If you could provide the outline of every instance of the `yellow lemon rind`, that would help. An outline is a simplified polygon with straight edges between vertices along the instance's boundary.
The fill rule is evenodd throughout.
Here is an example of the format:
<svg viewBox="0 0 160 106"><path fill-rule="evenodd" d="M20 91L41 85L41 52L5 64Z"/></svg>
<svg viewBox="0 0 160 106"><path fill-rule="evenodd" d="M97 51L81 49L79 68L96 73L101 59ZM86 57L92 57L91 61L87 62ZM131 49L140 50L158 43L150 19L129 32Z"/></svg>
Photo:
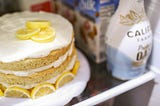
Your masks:
<svg viewBox="0 0 160 106"><path fill-rule="evenodd" d="M48 83L43 83L45 84L40 84L34 87L31 92L31 97L32 99L36 99L37 98L48 94L46 90L46 93L45 93L42 95L37 96L38 91L43 88L47 87L50 88L54 93L55 89L55 88L52 84Z"/></svg>
<svg viewBox="0 0 160 106"><path fill-rule="evenodd" d="M57 89L61 87L60 84L62 80L63 82L63 80L66 76L70 76L72 79L73 80L75 76L72 72L65 72L60 76L59 76L55 83L55 88ZM67 83L70 82L69 80ZM64 86L66 84L65 82Z"/></svg>
<svg viewBox="0 0 160 106"><path fill-rule="evenodd" d="M32 30L33 31L29 31L27 32L28 29L22 28L24 29L20 29L16 31L16 37L19 39L23 40L27 40L31 38L32 36L36 35L40 32L40 28ZM27 30L26 31L26 32L23 31Z"/></svg>
<svg viewBox="0 0 160 106"><path fill-rule="evenodd" d="M72 70L72 72L75 76L76 75L78 70L80 66L80 62L81 61L77 60Z"/></svg>
<svg viewBox="0 0 160 106"><path fill-rule="evenodd" d="M34 20L32 21L27 21L26 24L26 28L32 29L41 28L41 29L46 28L52 25L51 24L48 20Z"/></svg>
<svg viewBox="0 0 160 106"><path fill-rule="evenodd" d="M0 88L0 96L4 96L4 94L2 90Z"/></svg>
<svg viewBox="0 0 160 106"><path fill-rule="evenodd" d="M25 97L26 98L30 98L30 92L27 90L16 86L12 86L12 87L7 88L4 93L4 96L9 97L14 97L21 98ZM21 93L21 95L16 95L15 96L16 92ZM11 95L12 94L14 95Z"/></svg>

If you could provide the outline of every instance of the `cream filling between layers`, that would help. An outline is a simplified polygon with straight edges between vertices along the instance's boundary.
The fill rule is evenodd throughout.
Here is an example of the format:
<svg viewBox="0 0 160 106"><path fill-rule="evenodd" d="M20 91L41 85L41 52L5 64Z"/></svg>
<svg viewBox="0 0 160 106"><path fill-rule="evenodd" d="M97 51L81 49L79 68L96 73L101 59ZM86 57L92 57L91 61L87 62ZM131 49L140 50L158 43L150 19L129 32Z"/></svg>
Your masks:
<svg viewBox="0 0 160 106"><path fill-rule="evenodd" d="M73 69L75 63L77 58L76 59L76 55L75 54L72 58L71 62L69 64L66 68L64 72L69 71L72 69ZM38 84L31 84L33 85L28 85L24 86L20 85L14 85L12 86L17 86L22 88L29 89L34 87ZM60 75L62 75L62 73L58 75L53 78L46 81L44 81L52 84L55 83L55 82ZM0 82L3 86L7 87L11 86L3 82ZM40 82L39 84L41 84Z"/></svg>
<svg viewBox="0 0 160 106"><path fill-rule="evenodd" d="M64 72L66 72L72 70L74 65L76 61L76 56L73 56L73 57L67 68L66 68ZM58 75L55 77L47 81L49 83L55 83L56 79L62 74Z"/></svg>
<svg viewBox="0 0 160 106"><path fill-rule="evenodd" d="M58 67L67 59L67 57L71 55L73 50L74 45L73 44L75 43L72 43L71 46L67 52L63 55L58 58L60 59L58 59L49 65L48 65L38 68L30 70L22 71L17 71L5 70L1 70L0 68L0 72L6 74L13 74L17 76L28 76L37 72L39 72L50 68L53 67L57 68Z"/></svg>

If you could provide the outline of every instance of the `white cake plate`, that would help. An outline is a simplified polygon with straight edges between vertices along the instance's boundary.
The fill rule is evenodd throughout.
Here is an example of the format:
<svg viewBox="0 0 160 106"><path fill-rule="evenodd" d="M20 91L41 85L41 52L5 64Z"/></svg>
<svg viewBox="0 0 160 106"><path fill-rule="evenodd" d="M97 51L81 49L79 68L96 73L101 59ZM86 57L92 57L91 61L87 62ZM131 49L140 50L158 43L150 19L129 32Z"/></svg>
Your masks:
<svg viewBox="0 0 160 106"><path fill-rule="evenodd" d="M0 106L62 106L68 103L72 100L72 98L77 96L81 94L85 88L90 77L90 70L88 62L84 56L81 52L77 50L78 52L78 59L80 60L81 64L78 72L74 79L74 80L62 87L57 90L53 93L46 96L41 97L37 99L29 99L17 98L13 98L1 97L0 100Z"/></svg>

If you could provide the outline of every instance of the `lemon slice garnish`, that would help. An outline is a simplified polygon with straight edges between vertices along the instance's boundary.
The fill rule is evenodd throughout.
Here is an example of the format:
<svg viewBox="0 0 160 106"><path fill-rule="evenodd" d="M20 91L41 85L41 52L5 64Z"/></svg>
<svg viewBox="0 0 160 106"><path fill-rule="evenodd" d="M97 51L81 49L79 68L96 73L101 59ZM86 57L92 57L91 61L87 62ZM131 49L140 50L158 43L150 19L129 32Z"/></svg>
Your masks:
<svg viewBox="0 0 160 106"><path fill-rule="evenodd" d="M34 20L32 21L27 21L26 24L26 28L32 29L43 28L41 29L46 28L52 25L51 24L49 21L45 20Z"/></svg>
<svg viewBox="0 0 160 106"><path fill-rule="evenodd" d="M13 86L15 87L10 87L5 90L4 95L4 96L9 97L23 98L29 98L30 96L30 92L27 90L19 87Z"/></svg>
<svg viewBox="0 0 160 106"><path fill-rule="evenodd" d="M4 96L4 94L2 90L0 88L0 96Z"/></svg>
<svg viewBox="0 0 160 106"><path fill-rule="evenodd" d="M16 31L16 34L17 38L21 39L22 40L26 40L30 39L36 42L43 43L45 43L53 41L55 37L55 30L51 27L51 23L49 21L45 20L35 20L31 21L27 21L26 24L26 28L20 29Z"/></svg>
<svg viewBox="0 0 160 106"><path fill-rule="evenodd" d="M47 83L43 84L42 84L35 86L37 87L34 87L31 93L31 97L34 99L35 99L42 96L49 94L55 91L55 87L51 84Z"/></svg>
<svg viewBox="0 0 160 106"><path fill-rule="evenodd" d="M55 32L53 28L49 27L50 28L47 28L43 30L40 31L39 34L31 37L31 40L36 41L34 42L44 43L53 41L55 37Z"/></svg>
<svg viewBox="0 0 160 106"><path fill-rule="evenodd" d="M72 72L75 76L76 75L78 70L80 66L80 62L77 60L72 70Z"/></svg>
<svg viewBox="0 0 160 106"><path fill-rule="evenodd" d="M7 90L6 89L6 87L1 84L0 85L0 89L3 91Z"/></svg>
<svg viewBox="0 0 160 106"><path fill-rule="evenodd" d="M58 78L56 81L55 85L56 89L60 88L61 87L67 83L73 80L74 76L74 74L70 72L65 72L59 77Z"/></svg>
<svg viewBox="0 0 160 106"><path fill-rule="evenodd" d="M22 40L26 40L31 38L32 36L36 35L40 32L40 28L36 29L30 29L22 28L24 29L20 29L16 31L16 37Z"/></svg>

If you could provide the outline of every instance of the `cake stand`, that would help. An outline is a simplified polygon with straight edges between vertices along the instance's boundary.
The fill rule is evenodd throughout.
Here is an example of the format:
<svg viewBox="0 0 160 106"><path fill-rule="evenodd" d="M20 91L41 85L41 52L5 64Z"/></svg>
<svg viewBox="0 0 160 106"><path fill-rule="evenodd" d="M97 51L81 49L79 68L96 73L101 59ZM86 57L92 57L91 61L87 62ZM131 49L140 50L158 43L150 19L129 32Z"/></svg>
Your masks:
<svg viewBox="0 0 160 106"><path fill-rule="evenodd" d="M33 100L34 99L15 98L1 97L0 100L0 106L62 106L70 102L72 99L73 98L81 94L85 88L90 77L90 68L87 60L83 54L79 51L77 49L78 54L78 58L81 64L78 72L74 79L74 80L62 87L57 90L53 93Z"/></svg>

